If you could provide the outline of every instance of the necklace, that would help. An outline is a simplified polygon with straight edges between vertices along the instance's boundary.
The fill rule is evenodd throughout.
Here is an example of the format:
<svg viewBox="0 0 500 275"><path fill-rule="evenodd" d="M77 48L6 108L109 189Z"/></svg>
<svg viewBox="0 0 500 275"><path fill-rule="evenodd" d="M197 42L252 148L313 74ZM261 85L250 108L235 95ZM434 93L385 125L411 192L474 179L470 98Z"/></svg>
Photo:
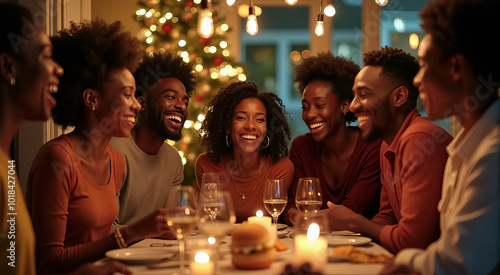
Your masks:
<svg viewBox="0 0 500 275"><path fill-rule="evenodd" d="M256 181L256 182L252 189L246 194L243 193L238 190L236 186L234 181L233 176L232 169L230 172L231 179L233 186L237 192L241 195L243 200L246 199L246 196L253 192L255 190L258 183L258 181ZM265 160L261 160L260 163L258 174L259 176L263 167L264 161Z"/></svg>

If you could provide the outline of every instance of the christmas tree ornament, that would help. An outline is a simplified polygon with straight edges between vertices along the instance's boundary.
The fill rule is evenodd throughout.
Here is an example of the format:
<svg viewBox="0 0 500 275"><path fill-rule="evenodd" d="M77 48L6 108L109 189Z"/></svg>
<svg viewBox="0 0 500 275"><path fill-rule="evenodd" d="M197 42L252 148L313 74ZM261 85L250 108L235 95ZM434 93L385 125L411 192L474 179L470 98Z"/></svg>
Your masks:
<svg viewBox="0 0 500 275"><path fill-rule="evenodd" d="M162 28L162 32L168 34L171 32L172 28L173 28L171 23L169 22L167 22L163 24L161 30Z"/></svg>
<svg viewBox="0 0 500 275"><path fill-rule="evenodd" d="M213 62L215 66L220 66L223 62L224 61L223 58L218 56L219 57L215 57Z"/></svg>

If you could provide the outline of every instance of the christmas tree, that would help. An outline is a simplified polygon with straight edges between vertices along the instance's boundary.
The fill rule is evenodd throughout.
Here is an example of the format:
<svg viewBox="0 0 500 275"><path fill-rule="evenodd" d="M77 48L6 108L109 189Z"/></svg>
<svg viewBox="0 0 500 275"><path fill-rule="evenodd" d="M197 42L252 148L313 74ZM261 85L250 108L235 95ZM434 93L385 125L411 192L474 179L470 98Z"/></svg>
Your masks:
<svg viewBox="0 0 500 275"><path fill-rule="evenodd" d="M183 138L178 142L168 141L178 149L184 164L184 171L185 179L183 184L191 185L195 182L194 164L198 155L204 151L198 141L200 127L203 119L203 108L216 94L219 88L235 81L246 81L243 66L235 62L227 48L226 35L231 29L224 21L224 17L217 13L219 3L214 2L211 9L215 33L209 38L199 37L197 30L198 16L201 10L201 0L154 0L152 1L142 1L138 3L139 7L136 12L136 18L143 28L143 50L147 53L158 51L169 51L183 57L185 62L192 62L197 75L197 86L191 97L189 108L189 116L183 130Z"/></svg>

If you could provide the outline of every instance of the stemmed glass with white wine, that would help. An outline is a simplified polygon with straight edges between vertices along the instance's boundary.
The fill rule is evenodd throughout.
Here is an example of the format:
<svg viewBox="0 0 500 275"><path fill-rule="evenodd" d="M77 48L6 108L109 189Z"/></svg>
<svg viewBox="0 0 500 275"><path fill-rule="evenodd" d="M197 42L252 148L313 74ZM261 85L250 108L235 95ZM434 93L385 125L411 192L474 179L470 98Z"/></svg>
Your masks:
<svg viewBox="0 0 500 275"><path fill-rule="evenodd" d="M317 212L320 210L322 203L321 188L320 183L318 178L310 177L305 177L299 179L298 185L295 198L296 206L299 211L304 212Z"/></svg>
<svg viewBox="0 0 500 275"><path fill-rule="evenodd" d="M236 222L236 218L230 193L226 191L219 191L212 194L212 196L205 196L201 192L199 198L198 207L200 215L197 225L199 231L205 236L213 238L213 247L215 258L214 274L218 274L219 262L219 256L218 252L220 239L227 235L232 230L232 225ZM217 211L213 211L215 204L217 208ZM207 207L206 205L210 205L212 207Z"/></svg>
<svg viewBox="0 0 500 275"><path fill-rule="evenodd" d="M287 203L288 197L286 188L283 180L273 179L267 179L265 183L265 188L263 196L263 200L265 208L272 217L274 224L277 224L278 218L285 208Z"/></svg>
<svg viewBox="0 0 500 275"><path fill-rule="evenodd" d="M168 199L166 203L166 219L170 229L179 241L179 258L180 274L188 274L185 265L185 237L189 235L193 230L198 219L195 195L191 186L172 186L168 195Z"/></svg>
<svg viewBox="0 0 500 275"><path fill-rule="evenodd" d="M199 196L200 201L203 200L203 210L209 214L210 219L214 220L220 212L220 204L217 200L217 194L222 192L222 186L219 173L213 172L208 172L203 174L202 179L202 184L200 190L200 198Z"/></svg>

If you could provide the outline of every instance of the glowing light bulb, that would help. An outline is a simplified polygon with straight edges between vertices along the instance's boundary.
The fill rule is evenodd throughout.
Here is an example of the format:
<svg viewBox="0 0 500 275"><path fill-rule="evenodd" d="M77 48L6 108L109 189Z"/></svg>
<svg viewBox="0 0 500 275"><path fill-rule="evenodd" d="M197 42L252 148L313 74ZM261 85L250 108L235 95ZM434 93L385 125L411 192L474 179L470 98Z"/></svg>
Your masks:
<svg viewBox="0 0 500 275"><path fill-rule="evenodd" d="M228 6L232 6L235 2L237 0L226 0L226 2Z"/></svg>
<svg viewBox="0 0 500 275"><path fill-rule="evenodd" d="M318 36L322 36L324 33L324 27L323 18L323 14L318 14L318 20L315 27L315 34Z"/></svg>
<svg viewBox="0 0 500 275"><path fill-rule="evenodd" d="M252 6L250 6L249 11L249 15L247 19L246 30L248 34L253 36L257 34L258 32L258 25L257 18L254 12L254 7Z"/></svg>
<svg viewBox="0 0 500 275"><path fill-rule="evenodd" d="M379 6L383 6L387 5L387 4L389 0L375 0L375 1Z"/></svg>
<svg viewBox="0 0 500 275"><path fill-rule="evenodd" d="M325 7L324 10L324 14L329 17L333 17L336 13L336 10L332 3L331 3Z"/></svg>
<svg viewBox="0 0 500 275"><path fill-rule="evenodd" d="M416 33L412 33L409 37L409 44L411 49L416 49L418 47L419 43L419 38L417 34Z"/></svg>
<svg viewBox="0 0 500 275"><path fill-rule="evenodd" d="M299 1L297 0L285 0L285 2L289 5L294 5Z"/></svg>
<svg viewBox="0 0 500 275"><path fill-rule="evenodd" d="M205 38L209 38L213 35L214 31L214 27L213 22L212 13L208 5L208 0L204 0L201 4L201 9L199 13L198 24L197 30L200 37Z"/></svg>

